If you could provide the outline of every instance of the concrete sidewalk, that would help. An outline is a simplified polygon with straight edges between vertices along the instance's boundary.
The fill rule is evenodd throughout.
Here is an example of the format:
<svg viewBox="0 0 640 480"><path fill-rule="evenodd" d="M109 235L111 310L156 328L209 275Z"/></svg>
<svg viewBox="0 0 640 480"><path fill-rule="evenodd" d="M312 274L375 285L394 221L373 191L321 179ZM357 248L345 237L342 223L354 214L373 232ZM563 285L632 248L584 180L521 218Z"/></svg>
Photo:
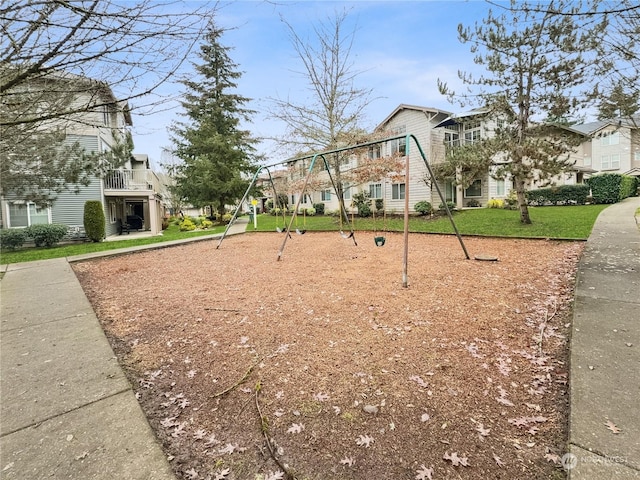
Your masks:
<svg viewBox="0 0 640 480"><path fill-rule="evenodd" d="M1 266L5 273L0 283L1 302L0 309L0 477L4 479L39 480L46 478L88 480L176 480L170 467L103 332L94 312L69 264L84 259L168 246L155 244L131 249L120 249L86 256ZM247 219L241 219L229 229L228 235L244 232ZM215 237L198 238L173 242L170 245L204 240L218 241Z"/></svg>
<svg viewBox="0 0 640 480"><path fill-rule="evenodd" d="M571 365L570 388L571 399L569 453L563 459L571 480L640 479L640 233L634 219L634 212L640 205L640 198L634 197L606 208L597 219L578 268L571 347ZM619 428L620 432L616 434L607 425L607 421Z"/></svg>

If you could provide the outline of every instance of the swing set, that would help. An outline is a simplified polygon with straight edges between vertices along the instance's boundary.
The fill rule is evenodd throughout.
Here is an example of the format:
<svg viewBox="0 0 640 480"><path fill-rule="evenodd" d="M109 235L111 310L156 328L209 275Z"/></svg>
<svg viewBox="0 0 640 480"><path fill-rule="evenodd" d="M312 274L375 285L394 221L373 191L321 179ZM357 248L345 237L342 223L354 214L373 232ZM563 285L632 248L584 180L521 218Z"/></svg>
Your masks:
<svg viewBox="0 0 640 480"><path fill-rule="evenodd" d="M296 226L295 231L302 236L306 231L306 212L303 213L304 229L298 229L297 217L300 204L305 194L316 161L319 157L323 162L334 192L338 196L338 189L331 173L331 169L326 158L328 155L355 150L395 140L405 139L407 161L405 163L405 186L404 229L403 234L404 242L402 285L405 289L408 285L407 267L408 263L409 213L409 160L410 139L414 142L421 157L431 177L435 178L433 171L416 137L412 133L394 136L379 140L341 148L283 161L267 166L262 166L257 169L244 195L236 208L230 221L220 239L216 248L220 247L229 230L230 226L234 223L241 208L255 184L261 171L266 170L274 195L274 200L278 201L275 185L269 168L294 162L311 159L309 167L290 219L287 224L285 205L282 205L283 219L283 227L285 224L287 229L276 227L278 232L285 233L283 241L277 255L277 261L281 260L287 241L291 237L290 232L295 221ZM339 198L340 212L340 236L345 239L351 238L355 246L357 246L353 224L348 217L343 198ZM458 230L444 196L437 182L432 182L444 206L447 215L466 258L470 259L469 254ZM383 246L387 240L384 234L386 230L386 212L383 212L383 231L380 236L375 228L375 212L374 216L374 241L377 246ZM343 223L347 226L349 230L343 229Z"/></svg>

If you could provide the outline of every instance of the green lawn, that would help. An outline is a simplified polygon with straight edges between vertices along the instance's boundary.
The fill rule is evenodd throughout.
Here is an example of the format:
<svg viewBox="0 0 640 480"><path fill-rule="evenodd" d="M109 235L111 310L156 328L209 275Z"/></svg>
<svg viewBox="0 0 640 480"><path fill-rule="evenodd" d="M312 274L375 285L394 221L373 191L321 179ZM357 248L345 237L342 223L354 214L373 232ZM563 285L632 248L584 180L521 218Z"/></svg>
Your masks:
<svg viewBox="0 0 640 480"><path fill-rule="evenodd" d="M164 235L137 239L132 239L95 243L91 242L83 243L77 243L61 245L48 248L43 247L39 248L25 248L14 251L2 251L0 261L1 264L17 263L37 260L41 260L71 256L97 252L142 245L152 244L182 239L191 238L197 236L210 235L224 231L225 226L220 226L205 231L181 232L177 225L170 225L167 229L163 231Z"/></svg>
<svg viewBox="0 0 640 480"><path fill-rule="evenodd" d="M587 205L563 207L530 207L531 225L520 224L518 211L484 208L465 210L454 214L454 219L461 234L513 237L587 239L598 215L608 205ZM16 251L2 251L0 263L5 264L64 257L141 245L150 244L223 232L224 227L217 227L213 230L198 232L180 232L177 226L172 225L160 236L140 239L95 243L80 243L47 248L26 248ZM360 218L356 216L353 220L354 229L360 231L403 231L403 218L399 217L375 218ZM454 233L447 217L436 218L420 217L410 217L410 232ZM304 217L300 215L291 227L313 231L335 231L341 228L337 217L324 216ZM284 228L285 224L282 218L264 214L258 216L258 231L274 231L278 228ZM249 223L247 230L253 232L253 223ZM287 225L291 218L287 217ZM346 230L347 225L341 227Z"/></svg>
<svg viewBox="0 0 640 480"><path fill-rule="evenodd" d="M454 213L454 220L460 233L470 235L483 235L494 236L587 239L598 215L608 205L586 205L584 206L552 207L529 207L532 225L521 224L519 220L519 212L514 210L492 209L483 208L466 210ZM353 220L354 230L379 231L403 231L404 222L402 217L375 218L360 218L356 216ZM447 216L438 218L420 217L411 217L409 228L410 232L453 233L453 229ZM341 227L337 218L323 216L319 217L298 217L291 228L305 229L310 231L337 230ZM258 220L258 231L272 231L285 226L283 219L268 215L259 215ZM254 230L251 223L249 231ZM287 217L287 225L291 217ZM344 230L348 227L343 225Z"/></svg>

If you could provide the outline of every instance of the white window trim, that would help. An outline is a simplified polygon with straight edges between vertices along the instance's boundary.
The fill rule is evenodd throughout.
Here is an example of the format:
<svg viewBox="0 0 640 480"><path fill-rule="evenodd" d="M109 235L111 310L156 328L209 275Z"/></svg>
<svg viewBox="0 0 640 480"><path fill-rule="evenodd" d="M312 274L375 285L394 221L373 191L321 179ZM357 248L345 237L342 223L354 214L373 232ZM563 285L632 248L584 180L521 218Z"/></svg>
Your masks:
<svg viewBox="0 0 640 480"><path fill-rule="evenodd" d="M373 183L369 184L369 188L370 198L373 199L383 199L382 183L377 182L379 183ZM379 186L380 190L380 196L377 196L373 195L374 191L377 190L376 186Z"/></svg>
<svg viewBox="0 0 640 480"><path fill-rule="evenodd" d="M406 196L406 184L403 182L398 182L400 183L396 183L392 184L392 200L404 200ZM398 194L394 196L394 193Z"/></svg>
<svg viewBox="0 0 640 480"><path fill-rule="evenodd" d="M30 202L17 200L17 201L6 202L5 217L7 225L7 228L26 228L32 225L31 221L31 217L30 206L35 204L34 202ZM27 225L14 227L11 223L10 204L20 204L26 206L27 218ZM50 206L47 206L47 224L52 224L52 211Z"/></svg>

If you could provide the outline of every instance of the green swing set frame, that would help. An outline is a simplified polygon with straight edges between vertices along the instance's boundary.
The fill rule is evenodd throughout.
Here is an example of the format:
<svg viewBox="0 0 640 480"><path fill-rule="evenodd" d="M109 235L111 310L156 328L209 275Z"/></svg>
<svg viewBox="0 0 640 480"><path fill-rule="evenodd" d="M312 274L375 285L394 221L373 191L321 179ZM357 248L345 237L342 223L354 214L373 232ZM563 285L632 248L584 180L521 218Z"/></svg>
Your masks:
<svg viewBox="0 0 640 480"><path fill-rule="evenodd" d="M326 158L329 155L355 150L396 140L405 139L406 150L405 175L404 229L403 233L404 241L402 287L408 287L408 272L409 204L409 159L411 139L414 143L431 177L436 178L423 150L416 137L412 134L404 134L364 143L340 148L287 160L258 168L255 173L244 195L235 210L231 220L220 238L216 250L220 247L229 230L230 226L234 223L241 208L255 184L259 175L263 170L267 171L276 202L278 198L272 176L269 168L294 162L311 159L311 161L295 206L285 232L284 238L277 255L277 260L280 261L288 239L291 238L290 232L297 215L301 200L305 194L316 161L319 157L323 162L334 192L338 196L338 190ZM433 184L444 206L447 215L466 258L471 259L455 223L440 186L434 180ZM340 234L345 239L352 238L354 245L357 246L353 225L349 221L343 198L340 198L341 222L343 218L350 229L348 234L341 229ZM384 236L375 236L376 246L380 241L382 247L386 240Z"/></svg>

